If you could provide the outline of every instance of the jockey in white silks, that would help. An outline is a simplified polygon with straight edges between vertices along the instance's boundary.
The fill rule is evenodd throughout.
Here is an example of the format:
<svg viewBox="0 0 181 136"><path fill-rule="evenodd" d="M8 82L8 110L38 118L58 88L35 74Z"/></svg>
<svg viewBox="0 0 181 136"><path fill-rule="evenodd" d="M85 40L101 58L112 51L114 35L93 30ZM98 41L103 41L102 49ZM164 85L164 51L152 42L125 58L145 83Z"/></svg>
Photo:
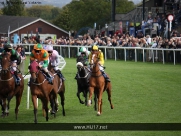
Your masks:
<svg viewBox="0 0 181 136"><path fill-rule="evenodd" d="M49 61L51 65L51 66L55 67L53 68L55 72L56 72L60 79L61 78L63 82L65 79L63 75L59 69L58 67L60 63L59 54L56 50L53 50L53 47L51 45L47 45L43 47L45 48L43 49L47 50L47 51L49 54Z"/></svg>

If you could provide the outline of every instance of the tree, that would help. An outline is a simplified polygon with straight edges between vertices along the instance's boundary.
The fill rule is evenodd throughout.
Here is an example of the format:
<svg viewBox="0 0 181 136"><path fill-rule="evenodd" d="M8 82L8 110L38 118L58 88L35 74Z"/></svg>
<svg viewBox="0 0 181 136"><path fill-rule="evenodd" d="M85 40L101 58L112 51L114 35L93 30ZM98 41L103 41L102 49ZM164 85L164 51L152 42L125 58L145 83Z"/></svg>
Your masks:
<svg viewBox="0 0 181 136"><path fill-rule="evenodd" d="M25 3L21 0L5 0L7 1L3 3L3 6L2 11L4 15L18 16L22 16L26 15L25 10L24 8L26 3Z"/></svg>
<svg viewBox="0 0 181 136"><path fill-rule="evenodd" d="M0 11L0 15L4 14L3 13L1 8Z"/></svg>
<svg viewBox="0 0 181 136"><path fill-rule="evenodd" d="M70 29L67 31L72 30L78 30L83 27L91 27L93 28L95 22L97 25L98 26L105 26L105 24L111 22L111 0L72 0L72 2L66 5L62 10L60 14L53 22L56 25L62 28L64 28L66 23L66 31L69 27ZM116 13L125 13L131 10L135 7L133 2L131 2L127 0L116 0Z"/></svg>
<svg viewBox="0 0 181 136"><path fill-rule="evenodd" d="M70 22L70 16L68 15L70 15L68 7L64 7L62 11L62 13L61 11L59 15L53 22L53 24L57 24L56 25L61 27L63 29L67 31L71 30L70 29L70 25L71 27Z"/></svg>
<svg viewBox="0 0 181 136"><path fill-rule="evenodd" d="M57 7L53 7L52 5L34 5L34 6L27 8L26 9L27 15L33 17L38 17L46 20L50 22L52 22L60 13L61 9Z"/></svg>

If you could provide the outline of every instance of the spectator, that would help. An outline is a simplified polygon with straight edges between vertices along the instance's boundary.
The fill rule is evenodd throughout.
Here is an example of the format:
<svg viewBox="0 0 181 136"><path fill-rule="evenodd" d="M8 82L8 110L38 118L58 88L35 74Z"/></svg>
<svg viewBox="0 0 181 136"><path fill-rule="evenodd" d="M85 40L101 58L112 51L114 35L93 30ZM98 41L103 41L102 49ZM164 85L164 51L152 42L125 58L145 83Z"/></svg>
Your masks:
<svg viewBox="0 0 181 136"><path fill-rule="evenodd" d="M24 73L24 65L25 65L24 61L26 58L25 52L23 48L21 47L23 46L17 46L16 49L17 52L21 58L20 66L19 64L18 67L20 70L23 75Z"/></svg>

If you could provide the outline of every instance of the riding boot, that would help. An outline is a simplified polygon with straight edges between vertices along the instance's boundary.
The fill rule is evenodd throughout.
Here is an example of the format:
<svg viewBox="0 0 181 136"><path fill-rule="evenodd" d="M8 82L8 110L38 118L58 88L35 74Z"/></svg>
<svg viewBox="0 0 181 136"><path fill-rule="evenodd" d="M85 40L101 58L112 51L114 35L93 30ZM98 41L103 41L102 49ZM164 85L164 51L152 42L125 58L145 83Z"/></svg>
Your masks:
<svg viewBox="0 0 181 136"><path fill-rule="evenodd" d="M61 81L65 81L65 79L63 75L60 70L56 70L57 75L58 73L59 78L60 78L63 80Z"/></svg>
<svg viewBox="0 0 181 136"><path fill-rule="evenodd" d="M16 79L15 80L16 85L19 86L20 84L20 77L19 79L17 71L14 71L14 75Z"/></svg>
<svg viewBox="0 0 181 136"><path fill-rule="evenodd" d="M47 76L49 83L53 85L53 79L51 75L47 72L45 72L46 77Z"/></svg>
<svg viewBox="0 0 181 136"><path fill-rule="evenodd" d="M110 82L110 80L106 73L103 71L102 72L102 73L104 77L107 82Z"/></svg>

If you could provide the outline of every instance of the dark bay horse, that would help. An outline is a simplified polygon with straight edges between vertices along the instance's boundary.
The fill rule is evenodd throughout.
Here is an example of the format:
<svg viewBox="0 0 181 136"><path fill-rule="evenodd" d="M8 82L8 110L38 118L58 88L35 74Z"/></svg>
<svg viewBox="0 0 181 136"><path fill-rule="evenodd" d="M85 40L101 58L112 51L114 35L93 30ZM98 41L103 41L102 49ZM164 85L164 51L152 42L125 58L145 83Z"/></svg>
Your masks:
<svg viewBox="0 0 181 136"><path fill-rule="evenodd" d="M56 103L58 87L57 86L55 80L53 80L53 85L49 84L44 74L41 69L40 69L38 65L39 65L38 62L34 61L33 60L30 64L29 68L31 76L30 85L31 94L32 96L32 100L34 108L34 116L35 118L34 122L37 123L37 98L39 98L41 100L43 109L45 110L46 117L46 121L48 121L48 104L50 100L51 107L52 109L51 114L54 114L55 117L57 106L56 108Z"/></svg>
<svg viewBox="0 0 181 136"><path fill-rule="evenodd" d="M53 68L55 67L51 66L50 62L49 65L48 69L53 75L55 81L58 88L58 92L57 93L59 94L61 101L62 109L62 113L64 117L65 115L65 111L64 106L65 102L64 104L65 98L65 85L61 78L59 78L59 77ZM58 108L58 105L57 106Z"/></svg>
<svg viewBox="0 0 181 136"><path fill-rule="evenodd" d="M111 84L110 82L106 82L104 77L103 77L102 73L99 68L100 64L99 63L99 57L98 57L100 52L94 52L93 54L92 52L91 64L90 62L91 68L91 72L92 70L91 76L89 80L89 93L88 106L92 105L91 104L91 99L94 92L94 95L97 95L98 101L98 108L97 115L101 115L102 111L102 96L104 91L106 90L108 95L108 99L110 103L111 109L113 109L113 105L111 99Z"/></svg>
<svg viewBox="0 0 181 136"><path fill-rule="evenodd" d="M20 85L18 86L15 85L15 79L11 71L11 64L10 55L8 54L2 54L1 57L0 64L1 62L2 69L0 75L0 96L2 108L2 116L5 116L9 114L10 102L14 95L15 97L16 95L16 100L15 115L16 120L17 118L18 112L18 108L20 104L24 88L24 80L21 74L19 74L17 75L21 78Z"/></svg>
<svg viewBox="0 0 181 136"><path fill-rule="evenodd" d="M86 103L84 104L87 105L87 95L89 91L89 85L90 71L87 66L84 66L80 60L79 62L76 63L78 64L76 64L78 72L77 73L78 77L77 78L77 96L79 100L80 103L82 104ZM80 95L80 93L83 93L84 99L85 97L85 102L81 100Z"/></svg>

